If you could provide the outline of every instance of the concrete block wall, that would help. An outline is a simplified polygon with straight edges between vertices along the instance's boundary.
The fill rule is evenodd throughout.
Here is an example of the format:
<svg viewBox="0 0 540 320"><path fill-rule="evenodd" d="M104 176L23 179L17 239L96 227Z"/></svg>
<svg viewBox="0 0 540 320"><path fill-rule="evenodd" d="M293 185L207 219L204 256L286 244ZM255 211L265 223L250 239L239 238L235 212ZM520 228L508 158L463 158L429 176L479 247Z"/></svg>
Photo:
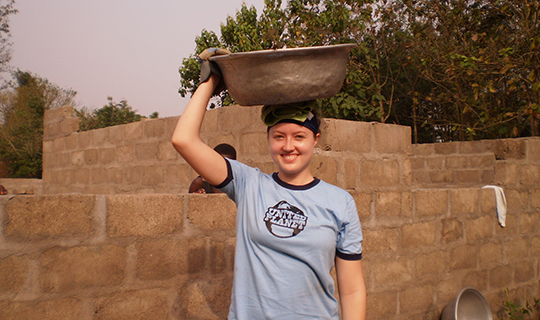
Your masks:
<svg viewBox="0 0 540 320"><path fill-rule="evenodd" d="M63 107L45 112L45 134L43 150L43 186L45 194L60 194L71 193L94 194L185 193L196 174L176 152L169 141L179 117L149 120L85 132L77 132L77 127L72 124L78 120L72 116L71 107ZM355 122L325 118L322 127L322 136L311 167L316 176L346 189L362 190L411 188L411 169L409 157L411 152L410 128L388 124ZM237 150L239 160L269 173L277 170L269 155L265 128L260 119L260 107L231 106L208 111L202 127L202 137L211 147L224 142L233 145Z"/></svg>
<svg viewBox="0 0 540 320"><path fill-rule="evenodd" d="M37 195L42 194L42 179L17 179L1 178L0 183L7 191L9 195Z"/></svg>
<svg viewBox="0 0 540 320"><path fill-rule="evenodd" d="M0 319L226 319L233 273L235 206L225 195L171 194L150 194L146 195L76 195L0 196ZM352 191L364 229L364 264L368 293L368 319L438 319L442 310L463 287L473 286L485 295L494 313L498 313L502 307L501 297L508 291L512 298L523 302L540 296L540 188L528 191L517 191L508 195L509 208L506 228L501 228L497 223L493 190L475 188L455 189L425 189L410 191Z"/></svg>
<svg viewBox="0 0 540 320"><path fill-rule="evenodd" d="M537 186L540 179L540 137L530 137L526 138L490 140L463 142L454 142L434 144L420 144L411 146L413 155L410 159L413 173L413 187L425 187L437 188L475 186L490 184L500 185L513 189L525 189Z"/></svg>

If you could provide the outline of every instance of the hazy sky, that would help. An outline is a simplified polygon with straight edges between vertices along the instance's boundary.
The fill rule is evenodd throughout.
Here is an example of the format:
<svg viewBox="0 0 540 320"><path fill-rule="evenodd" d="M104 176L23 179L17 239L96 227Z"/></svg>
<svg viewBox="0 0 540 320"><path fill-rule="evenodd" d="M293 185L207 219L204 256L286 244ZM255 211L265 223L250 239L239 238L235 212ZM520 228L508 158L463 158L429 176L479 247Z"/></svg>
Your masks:
<svg viewBox="0 0 540 320"><path fill-rule="evenodd" d="M259 15L264 6L264 0L54 0L16 0L15 6L20 12L10 17L13 48L11 65L23 71L29 71L63 88L70 88L76 91L80 107L99 108L107 104L107 96L112 96L116 102L124 99L140 114L147 116L156 111L163 117L179 115L187 103L187 99L182 99L178 93L180 79L178 69L183 59L194 52L196 38L204 28L220 34L220 24L225 22L227 15L234 16L243 3L256 7Z"/></svg>

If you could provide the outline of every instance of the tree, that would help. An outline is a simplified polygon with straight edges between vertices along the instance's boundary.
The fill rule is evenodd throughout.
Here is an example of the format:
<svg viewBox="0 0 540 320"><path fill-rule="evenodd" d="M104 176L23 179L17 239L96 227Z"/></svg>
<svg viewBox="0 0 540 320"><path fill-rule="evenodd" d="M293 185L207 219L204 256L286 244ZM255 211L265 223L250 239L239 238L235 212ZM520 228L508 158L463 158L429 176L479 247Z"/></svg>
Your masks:
<svg viewBox="0 0 540 320"><path fill-rule="evenodd" d="M192 94L197 87L199 71L196 56L207 47L218 46L237 52L275 48L311 46L353 42L359 45L351 53L345 81L341 90L336 96L318 101L324 116L354 120L387 122L412 126L414 143L423 142L486 139L540 134L540 2L527 0L393 0L388 1L318 0L289 0L285 7L280 0L266 0L264 10L259 17L255 9L243 6L221 26L221 38L206 30L196 40L195 54L184 60L181 69L181 95ZM218 97L223 105L233 103L226 91Z"/></svg>
<svg viewBox="0 0 540 320"><path fill-rule="evenodd" d="M11 59L11 51L10 32L9 19L10 15L16 14L18 11L14 7L14 0L0 0L0 73L3 73L9 70L9 66L8 64Z"/></svg>
<svg viewBox="0 0 540 320"><path fill-rule="evenodd" d="M41 178L42 168L42 155L43 121L45 110L52 109L64 105L73 105L76 92L70 89L63 89L52 83L28 72L16 71L13 76L16 84L12 87L3 90L0 94L0 160L7 168L7 177L18 178Z"/></svg>
<svg viewBox="0 0 540 320"><path fill-rule="evenodd" d="M79 117L79 130L84 131L102 128L135 122L139 121L145 117L135 112L128 104L126 100L122 100L118 103L114 101L112 97L108 97L108 104L99 109L90 112L87 108L75 109L76 116ZM151 119L158 118L159 113L155 112L151 115Z"/></svg>

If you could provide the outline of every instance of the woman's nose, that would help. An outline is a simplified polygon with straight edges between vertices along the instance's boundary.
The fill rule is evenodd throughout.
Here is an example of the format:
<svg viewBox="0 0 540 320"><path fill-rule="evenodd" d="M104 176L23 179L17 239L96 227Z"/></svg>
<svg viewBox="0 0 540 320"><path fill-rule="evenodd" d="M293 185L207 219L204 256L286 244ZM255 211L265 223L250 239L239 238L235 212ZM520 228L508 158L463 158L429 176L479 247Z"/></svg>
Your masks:
<svg viewBox="0 0 540 320"><path fill-rule="evenodd" d="M288 138L287 138L283 147L284 150L286 151L290 151L294 150L294 143L292 139Z"/></svg>

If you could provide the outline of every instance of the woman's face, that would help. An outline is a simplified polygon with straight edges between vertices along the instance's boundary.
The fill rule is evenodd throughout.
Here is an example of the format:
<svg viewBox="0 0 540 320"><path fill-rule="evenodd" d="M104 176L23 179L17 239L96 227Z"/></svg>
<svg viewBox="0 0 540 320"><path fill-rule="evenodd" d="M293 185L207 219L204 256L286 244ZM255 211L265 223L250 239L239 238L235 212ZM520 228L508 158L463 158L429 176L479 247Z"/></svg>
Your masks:
<svg viewBox="0 0 540 320"><path fill-rule="evenodd" d="M279 170L278 175L281 180L290 184L297 185L305 185L313 180L310 170L310 162L312 158L314 149L318 142L320 134L315 135L312 131L303 126L293 123L280 123L270 128L268 136L271 157L278 166Z"/></svg>

